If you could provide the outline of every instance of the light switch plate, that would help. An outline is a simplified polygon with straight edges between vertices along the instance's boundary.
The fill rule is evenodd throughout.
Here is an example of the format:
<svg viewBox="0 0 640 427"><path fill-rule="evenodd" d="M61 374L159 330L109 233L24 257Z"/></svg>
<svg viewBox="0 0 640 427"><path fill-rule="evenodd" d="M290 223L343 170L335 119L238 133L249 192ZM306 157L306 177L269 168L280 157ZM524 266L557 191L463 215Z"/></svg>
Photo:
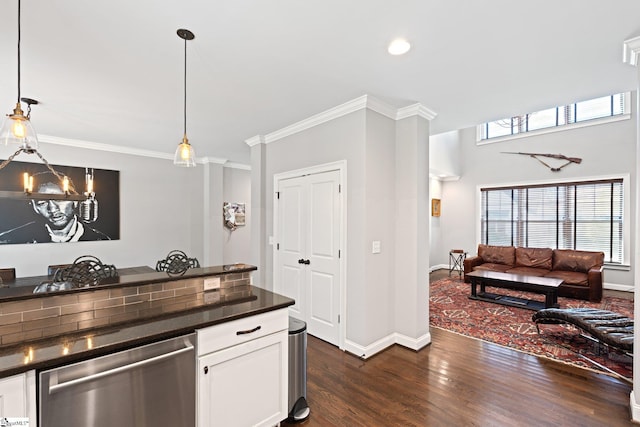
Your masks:
<svg viewBox="0 0 640 427"><path fill-rule="evenodd" d="M381 251L381 242L379 241L373 241L372 246L372 252L373 254L380 253Z"/></svg>
<svg viewBox="0 0 640 427"><path fill-rule="evenodd" d="M218 277L214 277L210 278L205 278L204 281L204 291L215 290L220 288L220 278Z"/></svg>

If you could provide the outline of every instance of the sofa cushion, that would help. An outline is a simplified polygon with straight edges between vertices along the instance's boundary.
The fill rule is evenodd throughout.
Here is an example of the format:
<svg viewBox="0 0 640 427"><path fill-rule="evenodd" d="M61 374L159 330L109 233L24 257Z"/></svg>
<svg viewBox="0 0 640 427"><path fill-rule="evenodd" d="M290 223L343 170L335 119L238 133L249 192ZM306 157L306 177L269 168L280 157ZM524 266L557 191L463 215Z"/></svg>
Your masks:
<svg viewBox="0 0 640 427"><path fill-rule="evenodd" d="M474 267L474 271L477 270L490 271L501 272L505 272L513 267L510 265L501 264L489 263L484 263Z"/></svg>
<svg viewBox="0 0 640 427"><path fill-rule="evenodd" d="M531 248L519 247L515 249L515 267L530 267L539 268L547 270L551 270L552 266L553 252L552 248Z"/></svg>
<svg viewBox="0 0 640 427"><path fill-rule="evenodd" d="M586 273L570 271L554 270L544 276L546 277L557 278L563 280L565 284L570 285L576 285L588 287L589 285L588 280L588 276Z"/></svg>
<svg viewBox="0 0 640 427"><path fill-rule="evenodd" d="M541 268L527 267L520 267L511 268L505 272L507 273L541 277L547 275L551 270Z"/></svg>
<svg viewBox="0 0 640 427"><path fill-rule="evenodd" d="M557 270L578 272L587 273L592 268L603 266L604 258L604 253L600 252L557 249L553 251L553 266L552 270L556 271Z"/></svg>
<svg viewBox="0 0 640 427"><path fill-rule="evenodd" d="M513 266L515 263L515 248L512 246L493 246L481 244L478 247L478 255L482 258L484 262L488 263L505 265L509 266Z"/></svg>

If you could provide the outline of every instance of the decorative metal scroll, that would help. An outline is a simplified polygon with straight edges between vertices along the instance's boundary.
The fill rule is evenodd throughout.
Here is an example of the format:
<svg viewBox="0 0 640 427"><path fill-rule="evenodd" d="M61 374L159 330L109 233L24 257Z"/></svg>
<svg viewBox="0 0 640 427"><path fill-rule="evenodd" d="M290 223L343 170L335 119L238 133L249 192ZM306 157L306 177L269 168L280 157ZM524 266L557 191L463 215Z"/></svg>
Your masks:
<svg viewBox="0 0 640 427"><path fill-rule="evenodd" d="M156 271L163 271L172 274L182 274L191 268L199 268L200 266L199 261L195 258L190 258L182 251L178 250L174 250L169 253L165 259L157 261L156 266Z"/></svg>
<svg viewBox="0 0 640 427"><path fill-rule="evenodd" d="M69 267L59 269L54 273L53 282L71 282L77 287L96 286L102 279L117 277L118 274L115 266L104 264L96 257L88 255L84 255L76 259Z"/></svg>

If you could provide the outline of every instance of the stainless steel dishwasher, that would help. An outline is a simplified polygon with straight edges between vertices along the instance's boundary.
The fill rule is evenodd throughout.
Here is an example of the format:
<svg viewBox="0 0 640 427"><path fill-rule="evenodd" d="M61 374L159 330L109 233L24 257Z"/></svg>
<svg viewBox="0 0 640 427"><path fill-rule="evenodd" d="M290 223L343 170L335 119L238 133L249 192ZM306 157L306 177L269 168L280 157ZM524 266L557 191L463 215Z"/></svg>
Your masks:
<svg viewBox="0 0 640 427"><path fill-rule="evenodd" d="M185 336L163 341L41 372L39 376L39 409L38 414L40 427L86 427L117 426L121 427L170 426L195 426L196 395L195 384L195 333Z"/></svg>

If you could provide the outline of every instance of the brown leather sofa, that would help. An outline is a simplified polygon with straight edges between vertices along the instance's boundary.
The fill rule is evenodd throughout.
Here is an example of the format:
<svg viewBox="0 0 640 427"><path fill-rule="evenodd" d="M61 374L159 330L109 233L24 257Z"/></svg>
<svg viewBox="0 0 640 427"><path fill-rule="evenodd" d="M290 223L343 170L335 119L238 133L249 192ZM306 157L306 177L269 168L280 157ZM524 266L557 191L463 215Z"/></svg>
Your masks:
<svg viewBox="0 0 640 427"><path fill-rule="evenodd" d="M558 295L561 296L597 302L601 301L602 295L604 252L585 251L543 248L528 248L508 246L494 246L479 244L477 256L469 257L464 260L464 266L465 282L471 282L467 275L471 271L478 270L493 271L534 276L552 277L561 279L565 282L558 289Z"/></svg>

